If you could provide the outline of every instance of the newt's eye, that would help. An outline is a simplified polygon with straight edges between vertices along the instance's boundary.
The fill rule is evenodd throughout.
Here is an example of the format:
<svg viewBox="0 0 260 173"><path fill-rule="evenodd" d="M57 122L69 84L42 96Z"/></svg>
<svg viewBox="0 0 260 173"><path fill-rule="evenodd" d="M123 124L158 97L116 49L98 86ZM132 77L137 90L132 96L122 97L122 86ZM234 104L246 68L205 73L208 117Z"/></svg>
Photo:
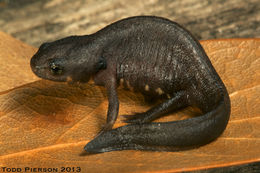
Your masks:
<svg viewBox="0 0 260 173"><path fill-rule="evenodd" d="M54 63L50 63L50 68L51 72L55 75L61 75L63 71L63 68L59 66Z"/></svg>

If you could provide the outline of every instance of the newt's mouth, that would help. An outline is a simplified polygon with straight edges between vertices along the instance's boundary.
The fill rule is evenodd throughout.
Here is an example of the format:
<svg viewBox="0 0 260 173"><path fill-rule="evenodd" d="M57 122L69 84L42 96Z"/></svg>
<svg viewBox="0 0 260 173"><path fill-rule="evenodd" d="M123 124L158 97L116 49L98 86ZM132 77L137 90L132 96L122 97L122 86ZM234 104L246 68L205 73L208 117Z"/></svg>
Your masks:
<svg viewBox="0 0 260 173"><path fill-rule="evenodd" d="M33 56L30 61L30 65L32 70L34 71L34 70L37 65L36 64L36 60Z"/></svg>
<svg viewBox="0 0 260 173"><path fill-rule="evenodd" d="M42 66L37 65L37 61L35 57L33 56L30 61L30 65L33 72L38 76L41 77L39 76L40 72L43 68Z"/></svg>
<svg viewBox="0 0 260 173"><path fill-rule="evenodd" d="M41 76L42 72L42 70L43 72L45 68L42 66L36 65L36 61L35 58L32 58L30 62L30 65L32 70L35 75L41 78L43 78L42 74Z"/></svg>
<svg viewBox="0 0 260 173"><path fill-rule="evenodd" d="M46 69L44 67L36 66L35 67L31 67L32 70L35 75L41 78L47 78L43 75L43 71Z"/></svg>

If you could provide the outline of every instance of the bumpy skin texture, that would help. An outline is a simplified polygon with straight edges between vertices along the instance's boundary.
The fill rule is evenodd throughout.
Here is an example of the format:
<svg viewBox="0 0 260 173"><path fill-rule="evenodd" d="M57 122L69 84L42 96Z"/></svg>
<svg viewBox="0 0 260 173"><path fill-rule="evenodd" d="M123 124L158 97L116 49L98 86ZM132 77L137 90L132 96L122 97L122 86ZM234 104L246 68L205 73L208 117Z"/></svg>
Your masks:
<svg viewBox="0 0 260 173"><path fill-rule="evenodd" d="M73 36L42 45L31 60L31 66L34 73L42 78L57 81L79 82L84 83L93 78L96 84L106 87L109 101L106 125L100 134L85 146L86 152L95 153L129 149L140 150L171 151L185 150L203 145L212 141L222 134L228 122L230 113L230 101L226 88L210 62L205 52L197 40L186 30L176 23L163 18L151 16L140 16L124 19L114 23L91 35L81 36ZM116 129L112 129L118 115L119 103L116 90L119 85L134 91L142 92L148 98L161 98L165 100L146 112L124 117L125 121L131 124ZM151 121L187 106L196 106L202 111L203 115L185 120L172 122L156 123Z"/></svg>

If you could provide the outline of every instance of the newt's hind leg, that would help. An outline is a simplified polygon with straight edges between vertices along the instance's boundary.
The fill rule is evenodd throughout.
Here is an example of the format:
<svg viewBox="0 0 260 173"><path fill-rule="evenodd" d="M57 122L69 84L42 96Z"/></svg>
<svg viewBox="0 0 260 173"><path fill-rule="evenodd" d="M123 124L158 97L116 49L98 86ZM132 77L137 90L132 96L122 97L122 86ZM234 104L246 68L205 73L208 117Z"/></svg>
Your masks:
<svg viewBox="0 0 260 173"><path fill-rule="evenodd" d="M147 111L142 113L137 113L133 115L123 115L125 119L123 121L127 123L145 123L150 122L170 112L175 111L184 107L188 106L188 102L186 98L186 93L182 91L176 93L175 96L153 107Z"/></svg>

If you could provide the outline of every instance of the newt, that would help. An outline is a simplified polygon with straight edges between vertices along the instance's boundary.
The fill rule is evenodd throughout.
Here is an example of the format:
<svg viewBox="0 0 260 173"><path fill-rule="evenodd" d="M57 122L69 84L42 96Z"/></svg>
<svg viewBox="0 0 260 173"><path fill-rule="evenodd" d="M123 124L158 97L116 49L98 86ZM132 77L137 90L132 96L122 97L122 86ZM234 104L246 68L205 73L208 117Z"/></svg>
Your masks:
<svg viewBox="0 0 260 173"><path fill-rule="evenodd" d="M230 101L228 93L224 84L211 63L203 48L190 32L175 22L161 17L151 16L136 16L117 21L90 35L71 36L42 44L36 53L31 59L30 63L32 71L38 76L44 79L61 82L86 83L92 78L95 84L106 88L108 99L107 121L101 133L86 145L84 149L90 153L98 153L121 150L177 151L195 148L209 143L219 137L226 128L230 114ZM130 90L142 93L147 100L156 99L164 100L145 112L125 116L124 121L130 124L112 129L118 116L119 104L117 88L121 85ZM165 122L151 122L160 117L189 106L201 109L202 115L179 121Z"/></svg>

